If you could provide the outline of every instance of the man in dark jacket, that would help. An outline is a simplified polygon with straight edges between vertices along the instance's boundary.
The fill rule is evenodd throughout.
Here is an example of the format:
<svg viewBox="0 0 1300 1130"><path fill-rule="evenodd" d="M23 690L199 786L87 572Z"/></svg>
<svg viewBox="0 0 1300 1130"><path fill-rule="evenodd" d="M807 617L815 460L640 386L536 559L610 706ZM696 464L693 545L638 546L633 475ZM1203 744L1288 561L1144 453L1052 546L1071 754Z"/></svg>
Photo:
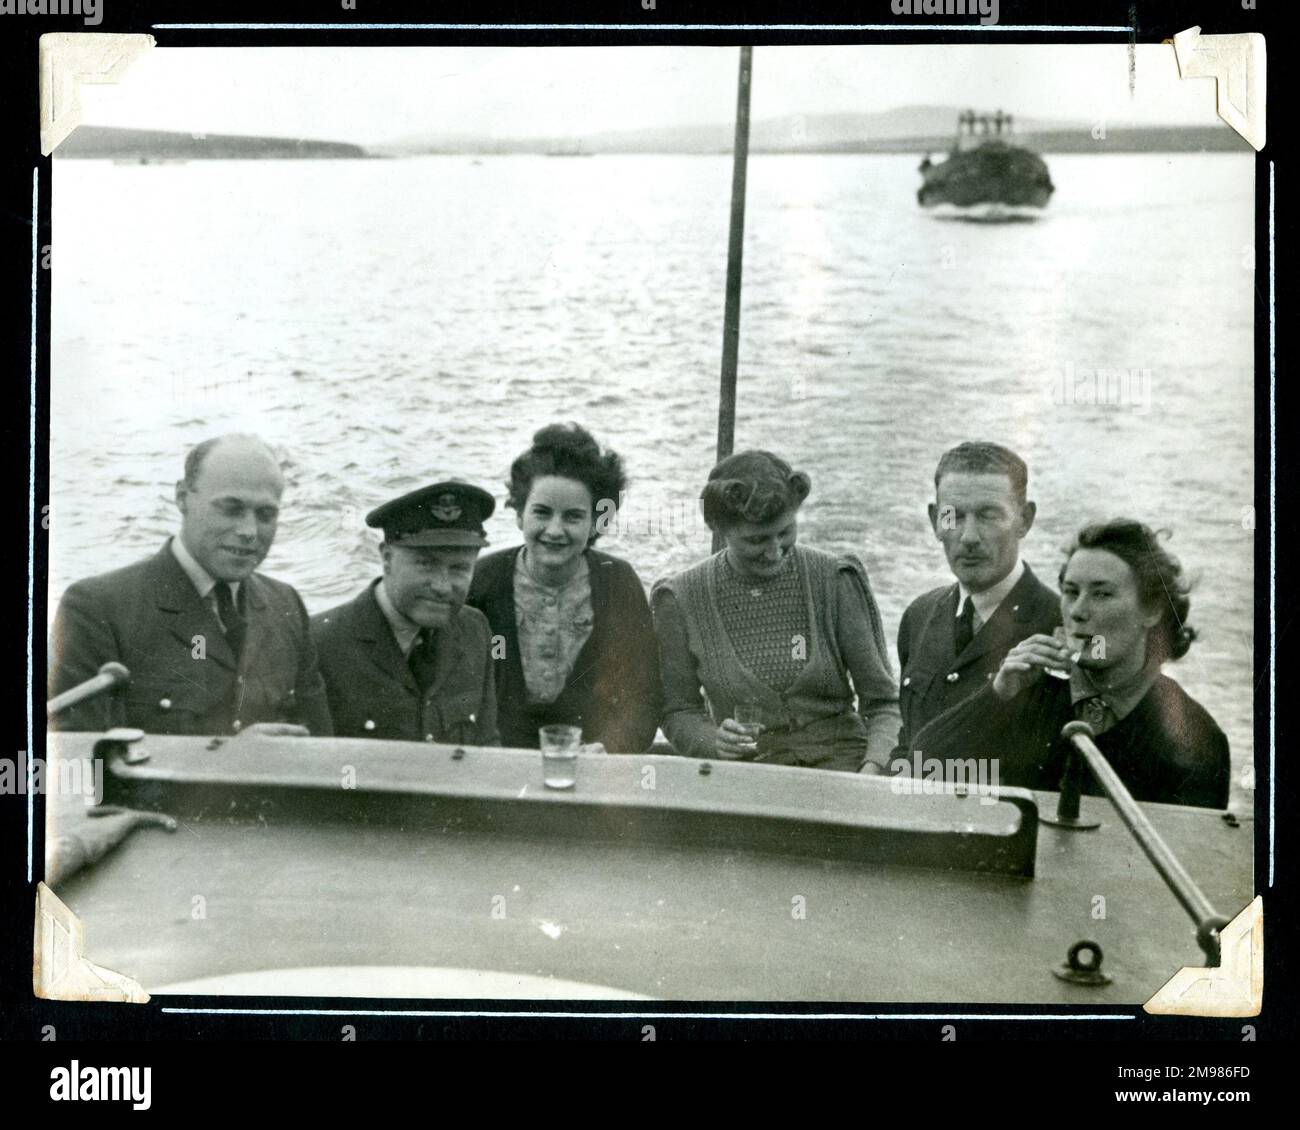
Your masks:
<svg viewBox="0 0 1300 1130"><path fill-rule="evenodd" d="M490 493L464 482L448 481L421 488L381 506L367 515L366 523L385 532L381 550L384 574L349 602L315 616L311 624L338 736L480 745L499 745L489 626L481 612L465 605L479 550L488 543L482 526L496 505Z"/></svg>
<svg viewBox="0 0 1300 1130"><path fill-rule="evenodd" d="M254 572L273 544L284 480L274 454L255 436L230 435L205 441L190 452L175 498L182 517L181 530L154 556L121 569L74 583L64 594L53 625L50 650L49 694L55 696L93 677L104 663L116 660L130 671L129 683L110 693L83 701L50 721L63 730L102 730L121 724L160 734L216 735L255 731L285 734L331 734L331 723L303 602L291 586Z"/></svg>
<svg viewBox="0 0 1300 1130"><path fill-rule="evenodd" d="M957 582L929 591L912 602L900 621L898 644L901 673L900 704L902 724L895 756L908 757L914 738L926 723L981 689L994 676L1010 648L1029 635L1050 634L1061 621L1059 595L1040 582L1020 557L1020 543L1033 526L1037 505L1027 498L1027 466L1014 452L991 442L966 442L943 454L935 474L936 500L927 507L931 524Z"/></svg>

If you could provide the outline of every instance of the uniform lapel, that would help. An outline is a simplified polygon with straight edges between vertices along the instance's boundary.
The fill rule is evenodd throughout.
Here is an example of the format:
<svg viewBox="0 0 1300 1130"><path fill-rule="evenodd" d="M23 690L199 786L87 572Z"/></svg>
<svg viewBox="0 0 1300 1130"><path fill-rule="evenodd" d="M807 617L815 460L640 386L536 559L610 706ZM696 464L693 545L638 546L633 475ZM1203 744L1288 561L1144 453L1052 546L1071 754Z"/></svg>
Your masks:
<svg viewBox="0 0 1300 1130"><path fill-rule="evenodd" d="M154 560L152 577L156 605L170 631L193 653L197 637L203 638L206 657L233 671L236 667L235 657L209 604L202 598L175 558L168 542Z"/></svg>
<svg viewBox="0 0 1300 1130"><path fill-rule="evenodd" d="M270 638L272 631L270 620L266 613L267 601L265 585L257 574L251 574L240 586L246 624L246 631L242 652L238 660L241 670L246 669L254 661Z"/></svg>
<svg viewBox="0 0 1300 1130"><path fill-rule="evenodd" d="M946 669L952 664L955 647L955 631L958 606L959 588L955 583L946 595L934 605L922 638L929 641L941 665Z"/></svg>
<svg viewBox="0 0 1300 1130"><path fill-rule="evenodd" d="M1031 599L1037 583L1027 564L1021 577L998 606L991 617L975 634L971 642L958 658L958 667L965 666L976 661L995 648L1007 650L1023 638L1019 625L1023 622L1032 621L1034 610Z"/></svg>
<svg viewBox="0 0 1300 1130"><path fill-rule="evenodd" d="M379 606L375 594L376 580L357 598L354 634L373 663L390 679L408 687L413 693L418 693L416 682L407 660L399 647L388 622Z"/></svg>

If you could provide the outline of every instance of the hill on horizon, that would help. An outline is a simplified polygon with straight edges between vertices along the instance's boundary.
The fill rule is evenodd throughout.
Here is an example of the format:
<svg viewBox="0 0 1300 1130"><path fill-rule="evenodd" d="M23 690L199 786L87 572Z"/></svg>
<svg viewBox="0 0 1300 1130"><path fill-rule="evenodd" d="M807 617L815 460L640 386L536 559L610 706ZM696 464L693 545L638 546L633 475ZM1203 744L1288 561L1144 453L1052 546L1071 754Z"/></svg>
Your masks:
<svg viewBox="0 0 1300 1130"><path fill-rule="evenodd" d="M797 115L751 122L750 150L756 153L842 152L918 152L948 150L956 136L958 115L967 107L916 105L876 112ZM735 125L721 123L683 126L652 127L557 136L496 137L467 134L421 134L369 146L372 152L394 156L440 153L652 153L713 154L731 152ZM1231 149L1248 149L1248 144L1227 125L1201 126L1110 124L1105 140L1094 138L1092 122L1013 116L1015 135L1027 145L1047 152ZM977 113L996 113L996 109L974 107Z"/></svg>

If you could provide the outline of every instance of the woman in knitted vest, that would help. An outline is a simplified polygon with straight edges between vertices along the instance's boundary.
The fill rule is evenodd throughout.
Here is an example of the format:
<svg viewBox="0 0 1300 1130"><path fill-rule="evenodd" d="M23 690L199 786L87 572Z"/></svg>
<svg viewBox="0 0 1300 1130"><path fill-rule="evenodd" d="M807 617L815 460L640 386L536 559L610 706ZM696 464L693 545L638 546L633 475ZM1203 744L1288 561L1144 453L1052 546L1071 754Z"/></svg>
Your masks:
<svg viewBox="0 0 1300 1130"><path fill-rule="evenodd" d="M723 460L711 472L702 496L704 521L726 541L723 551L655 585L651 596L665 696L663 730L678 754L868 772L886 767L899 728L897 682L892 671L882 624L864 567L855 557L835 555L796 544L798 510L812 488L809 476L767 451L742 451Z"/></svg>

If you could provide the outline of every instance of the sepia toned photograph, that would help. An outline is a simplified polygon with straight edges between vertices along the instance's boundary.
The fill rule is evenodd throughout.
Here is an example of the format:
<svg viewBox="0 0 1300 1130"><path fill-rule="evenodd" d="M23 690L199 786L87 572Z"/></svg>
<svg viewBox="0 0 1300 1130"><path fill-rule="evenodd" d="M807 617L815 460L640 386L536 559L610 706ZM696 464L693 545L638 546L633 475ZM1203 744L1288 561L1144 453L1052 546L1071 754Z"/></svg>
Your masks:
<svg viewBox="0 0 1300 1130"><path fill-rule="evenodd" d="M53 151L49 422L48 742L44 882L84 938L91 999L318 998L1016 1004L1086 1010L1148 1003L1185 967L1219 967L1230 924L1255 898L1255 149L1219 113L1214 83L1184 76L1172 44L980 44L150 48L111 83L81 87L81 122Z"/></svg>

